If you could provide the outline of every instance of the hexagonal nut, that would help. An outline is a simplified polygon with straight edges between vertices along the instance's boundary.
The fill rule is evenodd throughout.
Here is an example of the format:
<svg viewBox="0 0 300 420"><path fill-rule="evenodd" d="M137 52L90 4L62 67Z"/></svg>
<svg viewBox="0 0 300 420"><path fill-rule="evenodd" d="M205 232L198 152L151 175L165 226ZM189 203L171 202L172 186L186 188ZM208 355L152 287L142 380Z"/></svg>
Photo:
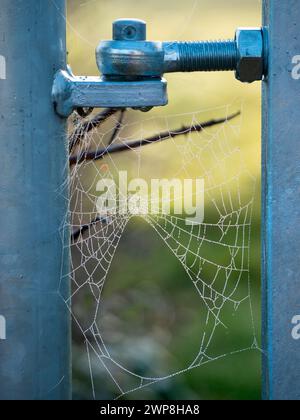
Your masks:
<svg viewBox="0 0 300 420"><path fill-rule="evenodd" d="M262 28L239 28L236 32L236 39L239 56L236 73L236 78L242 82L249 83L263 79L264 69L264 46Z"/></svg>

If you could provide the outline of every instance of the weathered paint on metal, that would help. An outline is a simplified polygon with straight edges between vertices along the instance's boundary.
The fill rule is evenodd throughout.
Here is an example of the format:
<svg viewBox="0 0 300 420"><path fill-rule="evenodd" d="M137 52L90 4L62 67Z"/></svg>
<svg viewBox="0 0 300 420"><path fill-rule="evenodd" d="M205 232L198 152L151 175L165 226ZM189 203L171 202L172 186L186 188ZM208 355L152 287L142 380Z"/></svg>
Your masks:
<svg viewBox="0 0 300 420"><path fill-rule="evenodd" d="M69 312L63 298L69 294L69 286L66 280L60 285L60 277L68 272L67 258L63 259L63 252L68 252L69 236L67 232L62 242L60 228L67 211L67 203L61 191L67 176L66 122L54 113L51 92L54 75L60 69L65 68L66 47L65 42L64 0L47 1L41 0L2 0L0 18L0 93L1 97L0 126L1 173L0 180L0 270L0 399L5 400L69 399L71 388L70 359L70 321Z"/></svg>
<svg viewBox="0 0 300 420"><path fill-rule="evenodd" d="M167 90L167 82L162 78L136 81L110 81L96 77L87 77L75 76L66 71L59 71L56 75L53 86L52 95L55 108L58 114L63 117L67 117L77 108L91 107L98 108L142 108L152 106L163 106L168 103Z"/></svg>
<svg viewBox="0 0 300 420"><path fill-rule="evenodd" d="M299 29L300 9L298 0L264 0L264 22L269 32L268 50L269 76L263 87L263 130L262 163L263 186L262 193L263 210L262 233L263 247L262 254L263 276L263 340L264 344L263 377L264 398L274 400L300 400L300 294L299 290L300 266L300 149L299 141L300 137L300 34Z"/></svg>

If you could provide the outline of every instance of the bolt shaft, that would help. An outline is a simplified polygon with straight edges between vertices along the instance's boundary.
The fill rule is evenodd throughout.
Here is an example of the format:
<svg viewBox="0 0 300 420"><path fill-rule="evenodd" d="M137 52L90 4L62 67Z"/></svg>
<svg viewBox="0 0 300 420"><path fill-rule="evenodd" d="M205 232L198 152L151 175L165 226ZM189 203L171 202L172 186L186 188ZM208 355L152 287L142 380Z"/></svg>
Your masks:
<svg viewBox="0 0 300 420"><path fill-rule="evenodd" d="M227 71L236 70L239 58L239 54L236 42L237 41L231 40L210 42L208 41L202 42L186 42L164 43L165 55L165 72L182 72L205 71Z"/></svg>

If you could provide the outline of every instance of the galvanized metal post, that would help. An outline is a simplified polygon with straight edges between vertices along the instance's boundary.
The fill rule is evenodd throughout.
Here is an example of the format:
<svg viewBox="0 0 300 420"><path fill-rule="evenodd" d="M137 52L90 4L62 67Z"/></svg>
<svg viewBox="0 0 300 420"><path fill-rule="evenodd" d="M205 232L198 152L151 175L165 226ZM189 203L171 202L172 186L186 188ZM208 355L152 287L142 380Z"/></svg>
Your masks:
<svg viewBox="0 0 300 420"><path fill-rule="evenodd" d="M291 400L300 398L300 289L299 285L300 273L300 146L300 36L299 28L300 12L298 0L264 0L264 23L269 29L269 76L263 87L263 214L263 310L264 324L263 333L265 354L264 359L264 398L269 399Z"/></svg>
<svg viewBox="0 0 300 420"><path fill-rule="evenodd" d="M66 123L54 113L51 93L55 72L65 67L66 48L65 41L64 0L2 0L0 18L0 151L1 159L0 198L0 399L70 399L70 322L69 313L62 297L69 293L67 281L60 288L60 277L68 271L67 260L62 258L64 248L68 253L68 234L62 244L59 230L67 209L67 202L59 190L66 180L67 170Z"/></svg>

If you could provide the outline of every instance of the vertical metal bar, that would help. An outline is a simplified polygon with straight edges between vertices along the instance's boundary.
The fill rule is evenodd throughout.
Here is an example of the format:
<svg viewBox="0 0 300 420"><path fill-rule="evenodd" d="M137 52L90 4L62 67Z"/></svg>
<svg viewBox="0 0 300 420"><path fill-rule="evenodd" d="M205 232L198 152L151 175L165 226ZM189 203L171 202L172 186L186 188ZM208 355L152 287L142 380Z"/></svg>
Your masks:
<svg viewBox="0 0 300 420"><path fill-rule="evenodd" d="M275 400L287 400L300 399L300 295L299 291L300 265L300 138L300 36L299 28L300 9L298 0L264 0L264 24L269 27L269 77L263 88L263 162L262 166L263 180L263 311L264 324L263 333L265 354L264 361L264 398Z"/></svg>
<svg viewBox="0 0 300 420"><path fill-rule="evenodd" d="M65 22L62 17L65 7L65 0L2 0L0 16L0 151L1 158L0 179L0 363L0 399L70 399L70 318L62 297L69 293L67 282L60 285L61 274L67 274L68 264L63 262L62 254L64 249L68 252L68 234L62 243L59 229L67 210L67 202L59 190L66 180L67 170L66 123L54 113L51 97L51 90L55 71L65 67L66 48L65 43Z"/></svg>

